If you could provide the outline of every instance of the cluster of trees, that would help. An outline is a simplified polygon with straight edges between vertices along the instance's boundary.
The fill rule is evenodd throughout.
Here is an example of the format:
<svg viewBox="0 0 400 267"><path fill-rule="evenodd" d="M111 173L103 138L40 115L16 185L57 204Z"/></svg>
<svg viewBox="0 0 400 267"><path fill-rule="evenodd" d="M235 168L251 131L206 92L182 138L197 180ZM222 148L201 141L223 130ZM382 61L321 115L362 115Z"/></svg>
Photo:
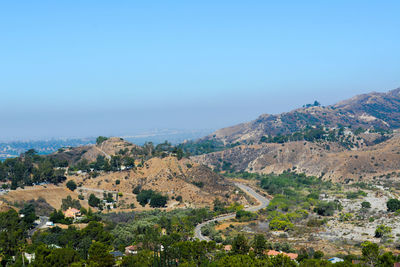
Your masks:
<svg viewBox="0 0 400 267"><path fill-rule="evenodd" d="M166 206L169 197L158 192L151 190L142 190L136 195L137 200L143 207L148 204L152 207L154 208L161 207L165 207L165 204Z"/></svg>
<svg viewBox="0 0 400 267"><path fill-rule="evenodd" d="M121 155L112 155L110 159L108 159L103 155L98 155L95 161L90 163L85 159L83 159L76 164L76 165L71 167L70 170L79 170L89 172L92 170L97 171L107 171L105 172L114 171L120 171L122 166L129 168L135 167L135 158L128 155Z"/></svg>
<svg viewBox="0 0 400 267"><path fill-rule="evenodd" d="M237 211L235 217L238 221L243 222L254 220L257 218L257 214L249 211L246 211L242 209L242 210Z"/></svg>
<svg viewBox="0 0 400 267"><path fill-rule="evenodd" d="M72 208L81 209L81 205L79 200L73 199L72 198L69 194L67 197L68 198L62 199L62 203L61 208L63 211L67 210L68 208Z"/></svg>
<svg viewBox="0 0 400 267"><path fill-rule="evenodd" d="M70 225L67 230L56 227L43 231L36 231L28 245L26 239L27 231L31 226L13 210L0 214L0 252L2 256L2 265L22 266L22 252L35 253L35 257L30 265L35 266L113 266L117 263L121 266L294 266L332 266L329 262L323 259L325 253L308 249L298 251L297 263L284 255L270 257L265 255L266 250L273 249L288 252L295 252L289 244L269 243L263 235L256 235L251 239L243 235L237 235L230 242L232 250L226 253L222 246L214 242L192 241L193 228L199 223L212 217L215 213L207 209L188 209L168 212L157 210L130 214L116 213L105 217L103 222L90 221L86 227L80 230ZM357 259L370 266L391 266L400 259L389 252L383 253L377 244L367 242L362 244L362 257L350 255L345 257L345 262L338 266L353 266L351 259ZM139 252L135 255L125 256L122 260L117 262L110 252L118 250L123 252L125 247L136 243ZM24 214L32 214L32 207L25 207ZM112 223L106 219L112 217Z"/></svg>
<svg viewBox="0 0 400 267"><path fill-rule="evenodd" d="M237 146L239 143L232 144L226 145L221 141L214 139L210 139L212 140L189 141L178 145L178 149L180 149L184 152L186 156L195 155L200 155L223 150Z"/></svg>
<svg viewBox="0 0 400 267"><path fill-rule="evenodd" d="M287 171L278 175L273 174L252 176L249 177L258 179L261 187L274 197L270 202L265 212L267 213L269 221L269 226L271 230L279 230L287 231L293 229L295 223L305 219L313 212L321 216L330 216L334 215L335 211L343 209L339 201L323 201L319 199L319 195L327 189L331 188L332 184L317 178Z"/></svg>
<svg viewBox="0 0 400 267"><path fill-rule="evenodd" d="M3 162L0 161L0 181L5 182L11 182L10 188L15 189L18 187L29 186L35 184L44 182L57 184L63 182L66 178L63 169L54 169L57 167L65 167L68 163L47 157L38 155L36 151L31 149L26 152L20 157L7 159Z"/></svg>
<svg viewBox="0 0 400 267"><path fill-rule="evenodd" d="M319 140L337 141L337 135L339 135L340 131L334 131L336 130L328 131L322 127L318 127L314 128L310 127L306 127L304 130L285 135L279 134L275 136L270 135L261 137L260 142L265 143L285 143L291 141L307 141L314 142Z"/></svg>

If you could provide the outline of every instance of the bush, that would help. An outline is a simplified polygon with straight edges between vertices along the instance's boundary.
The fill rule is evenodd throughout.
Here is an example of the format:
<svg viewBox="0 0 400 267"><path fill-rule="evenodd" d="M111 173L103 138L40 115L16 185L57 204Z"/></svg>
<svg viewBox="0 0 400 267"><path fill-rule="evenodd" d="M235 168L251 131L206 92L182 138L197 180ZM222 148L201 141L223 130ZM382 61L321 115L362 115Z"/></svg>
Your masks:
<svg viewBox="0 0 400 267"><path fill-rule="evenodd" d="M180 202L182 202L182 196L180 195L176 197L176 200Z"/></svg>
<svg viewBox="0 0 400 267"><path fill-rule="evenodd" d="M331 216L334 214L335 210L341 209L341 207L340 203L336 202L331 202L321 201L314 210L318 215L325 216Z"/></svg>
<svg viewBox="0 0 400 267"><path fill-rule="evenodd" d="M108 139L108 138L103 136L99 136L98 138L97 136L96 143L98 145L99 145Z"/></svg>
<svg viewBox="0 0 400 267"><path fill-rule="evenodd" d="M387 234L389 234L392 230L392 228L384 225L378 225L375 231L375 237L380 238Z"/></svg>
<svg viewBox="0 0 400 267"><path fill-rule="evenodd" d="M349 199L355 199L359 197L360 196L365 196L363 197L368 196L366 195L368 194L363 191L360 190L356 192L348 192L346 193L346 197Z"/></svg>
<svg viewBox="0 0 400 267"><path fill-rule="evenodd" d="M316 250L313 256L315 259L322 259L324 255L324 253L322 251L318 250L317 252Z"/></svg>
<svg viewBox="0 0 400 267"><path fill-rule="evenodd" d="M368 209L371 208L371 203L367 201L365 201L361 203L361 207L364 209Z"/></svg>
<svg viewBox="0 0 400 267"><path fill-rule="evenodd" d="M119 185L120 184L120 180L118 178L115 183L117 184L115 185Z"/></svg>
<svg viewBox="0 0 400 267"><path fill-rule="evenodd" d="M391 212L394 212L400 209L400 200L394 199L390 199L387 203L387 210Z"/></svg>
<svg viewBox="0 0 400 267"><path fill-rule="evenodd" d="M277 217L276 217L269 222L269 226L271 230L276 231L282 230L283 231L287 231L293 228L294 227L293 223L292 223L288 220L282 220L281 218Z"/></svg>
<svg viewBox="0 0 400 267"><path fill-rule="evenodd" d="M323 223L324 225L326 221L325 219L323 220L319 220L316 218L312 218L308 220L307 225L309 227L319 227L323 225Z"/></svg>
<svg viewBox="0 0 400 267"><path fill-rule="evenodd" d="M242 210L240 210L236 212L236 214L235 218L242 222L249 221L254 219L258 216L254 213L249 211Z"/></svg>
<svg viewBox="0 0 400 267"><path fill-rule="evenodd" d="M133 189L132 193L138 195L141 191L141 186L139 185L134 188Z"/></svg>
<svg viewBox="0 0 400 267"><path fill-rule="evenodd" d="M66 184L66 185L69 190L74 191L77 187L76 183L72 180L69 180Z"/></svg>
<svg viewBox="0 0 400 267"><path fill-rule="evenodd" d="M100 203L100 199L98 198L93 194L92 194L89 196L88 203L91 207L98 207Z"/></svg>

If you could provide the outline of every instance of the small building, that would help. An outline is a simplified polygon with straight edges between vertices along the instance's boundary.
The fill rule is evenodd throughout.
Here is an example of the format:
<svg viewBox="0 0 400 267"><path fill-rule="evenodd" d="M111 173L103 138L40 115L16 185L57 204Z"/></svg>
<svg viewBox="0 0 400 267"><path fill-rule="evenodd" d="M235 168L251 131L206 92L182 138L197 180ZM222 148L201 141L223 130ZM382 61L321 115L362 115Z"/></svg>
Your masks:
<svg viewBox="0 0 400 267"><path fill-rule="evenodd" d="M46 221L46 226L54 226L54 223L52 221L48 221L47 223Z"/></svg>
<svg viewBox="0 0 400 267"><path fill-rule="evenodd" d="M64 216L68 218L76 218L76 217L81 215L80 210L79 210L75 208L70 208L72 207L68 208L65 212L64 210Z"/></svg>

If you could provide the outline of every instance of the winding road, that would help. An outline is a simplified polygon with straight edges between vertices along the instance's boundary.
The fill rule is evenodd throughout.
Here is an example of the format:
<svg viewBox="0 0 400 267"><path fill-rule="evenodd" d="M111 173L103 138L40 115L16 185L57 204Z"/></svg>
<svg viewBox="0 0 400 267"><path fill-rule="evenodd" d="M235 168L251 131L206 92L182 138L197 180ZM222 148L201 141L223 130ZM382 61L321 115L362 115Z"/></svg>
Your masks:
<svg viewBox="0 0 400 267"><path fill-rule="evenodd" d="M256 199L259 203L259 205L246 208L245 210L248 211L255 212L268 206L269 202L269 200L259 194L254 190L248 186L241 183L236 182L233 184L252 197ZM219 216L212 219L204 222L196 226L194 236L200 240L201 241L212 241L207 236L203 236L201 233L201 228L206 225L212 222L218 221L222 221L234 218L236 214L235 213L232 213L220 216Z"/></svg>
<svg viewBox="0 0 400 267"><path fill-rule="evenodd" d="M45 226L48 221L49 221L49 217L43 216L41 216L39 217L40 223L33 228L29 230L28 229L28 233L29 237L32 237L35 232Z"/></svg>

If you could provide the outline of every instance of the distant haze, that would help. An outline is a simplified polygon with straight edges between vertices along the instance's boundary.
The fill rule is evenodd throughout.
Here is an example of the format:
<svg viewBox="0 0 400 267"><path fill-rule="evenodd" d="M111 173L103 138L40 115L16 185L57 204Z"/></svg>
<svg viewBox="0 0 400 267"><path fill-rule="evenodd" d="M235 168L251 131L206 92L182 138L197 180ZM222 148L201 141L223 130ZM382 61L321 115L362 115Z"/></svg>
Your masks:
<svg viewBox="0 0 400 267"><path fill-rule="evenodd" d="M0 113L0 140L39 139L57 137L79 137L105 135L132 135L152 129L170 129L191 130L216 129L251 120L264 113L281 113L317 100L323 105L329 105L357 94L375 91L387 91L400 86L400 33L399 1L370 2L364 1L291 1L282 3L266 1L165 1L161 2L115 1L5 1L0 4Z"/></svg>

